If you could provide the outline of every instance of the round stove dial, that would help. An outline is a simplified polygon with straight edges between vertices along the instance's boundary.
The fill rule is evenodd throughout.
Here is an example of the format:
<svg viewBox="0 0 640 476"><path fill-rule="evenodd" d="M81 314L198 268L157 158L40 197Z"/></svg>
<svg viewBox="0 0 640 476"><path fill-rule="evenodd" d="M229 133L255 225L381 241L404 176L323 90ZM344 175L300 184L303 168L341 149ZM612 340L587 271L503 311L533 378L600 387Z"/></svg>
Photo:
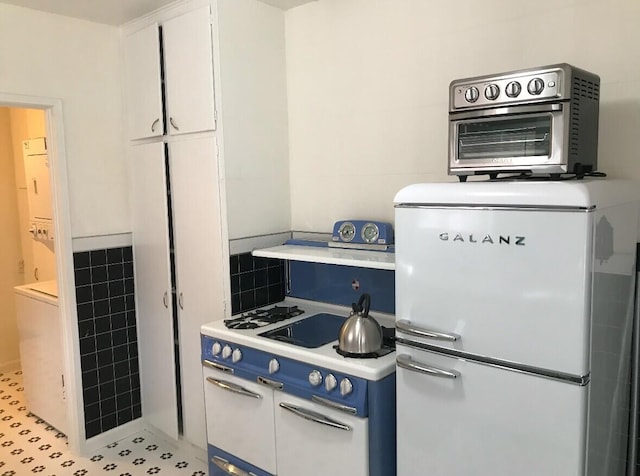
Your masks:
<svg viewBox="0 0 640 476"><path fill-rule="evenodd" d="M315 387L321 384L323 379L322 374L317 370L313 370L309 375L308 379L310 384Z"/></svg>
<svg viewBox="0 0 640 476"><path fill-rule="evenodd" d="M522 88L521 87L520 83L516 81L512 81L507 84L507 85L505 89L505 92L507 96L513 98L517 97L520 93Z"/></svg>
<svg viewBox="0 0 640 476"><path fill-rule="evenodd" d="M470 103L474 103L478 100L479 96L479 90L475 87L471 87L465 90L465 97L466 101Z"/></svg>
<svg viewBox="0 0 640 476"><path fill-rule="evenodd" d="M230 357L232 353L232 349L229 345L225 345L222 350L222 356L225 360L226 359Z"/></svg>
<svg viewBox="0 0 640 476"><path fill-rule="evenodd" d="M218 342L214 342L214 343L212 346L212 354L215 356L219 355L222 349L222 347L220 343Z"/></svg>
<svg viewBox="0 0 640 476"><path fill-rule="evenodd" d="M378 226L374 223L369 222L365 224L362 229L361 234L362 239L366 243L376 243L378 239L379 235L379 230Z"/></svg>
<svg viewBox="0 0 640 476"><path fill-rule="evenodd" d="M278 372L280 368L280 365L277 359L274 358L269 361L268 368L269 374L273 374Z"/></svg>
<svg viewBox="0 0 640 476"><path fill-rule="evenodd" d="M544 88L545 84L543 80L539 78L533 78L528 84L527 88L529 93L533 95L540 95L542 92Z"/></svg>
<svg viewBox="0 0 640 476"><path fill-rule="evenodd" d="M235 363L239 362L242 358L243 357L242 353L240 349L237 348L233 350L232 355L232 361Z"/></svg>
<svg viewBox="0 0 640 476"><path fill-rule="evenodd" d="M350 222L344 222L339 228L338 233L341 240L345 242L350 242L355 238L356 230L354 224Z"/></svg>
<svg viewBox="0 0 640 476"><path fill-rule="evenodd" d="M500 93L500 89L498 85L494 84L489 84L485 89L484 96L489 100L493 100L497 99Z"/></svg>
<svg viewBox="0 0 640 476"><path fill-rule="evenodd" d="M348 378L343 378L340 382L340 393L343 397L348 395L352 392L353 388L352 384Z"/></svg>
<svg viewBox="0 0 640 476"><path fill-rule="evenodd" d="M337 381L336 377L332 374L328 374L326 378L325 379L325 389L329 392L330 392L337 387Z"/></svg>

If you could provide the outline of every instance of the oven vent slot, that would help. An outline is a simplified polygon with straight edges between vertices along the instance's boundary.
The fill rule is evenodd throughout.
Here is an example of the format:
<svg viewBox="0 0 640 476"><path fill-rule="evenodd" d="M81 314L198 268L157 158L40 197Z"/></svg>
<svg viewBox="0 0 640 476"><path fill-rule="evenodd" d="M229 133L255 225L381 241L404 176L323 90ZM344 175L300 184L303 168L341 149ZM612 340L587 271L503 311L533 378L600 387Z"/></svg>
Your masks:
<svg viewBox="0 0 640 476"><path fill-rule="evenodd" d="M587 80L583 78L578 76L574 76L572 86L572 97L577 99L582 97L595 100L599 100L599 83Z"/></svg>

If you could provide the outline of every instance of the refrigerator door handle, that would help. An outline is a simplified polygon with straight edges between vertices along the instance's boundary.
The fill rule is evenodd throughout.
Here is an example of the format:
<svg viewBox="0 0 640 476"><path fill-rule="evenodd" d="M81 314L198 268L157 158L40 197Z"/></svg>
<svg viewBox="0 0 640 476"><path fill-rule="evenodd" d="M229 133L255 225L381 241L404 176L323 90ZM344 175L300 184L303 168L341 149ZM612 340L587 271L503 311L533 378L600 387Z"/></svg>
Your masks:
<svg viewBox="0 0 640 476"><path fill-rule="evenodd" d="M436 340L440 340L444 341L455 342L460 340L462 337L456 334L451 334L443 333L427 329L416 327L412 325L409 321L405 320L398 320L396 323L396 330L409 334L421 337L424 337Z"/></svg>
<svg viewBox="0 0 640 476"><path fill-rule="evenodd" d="M396 362L399 367L412 371L425 374L432 376L451 379L456 379L461 376L459 373L453 370L447 370L441 369L422 363L415 361L408 355L401 354L396 357Z"/></svg>

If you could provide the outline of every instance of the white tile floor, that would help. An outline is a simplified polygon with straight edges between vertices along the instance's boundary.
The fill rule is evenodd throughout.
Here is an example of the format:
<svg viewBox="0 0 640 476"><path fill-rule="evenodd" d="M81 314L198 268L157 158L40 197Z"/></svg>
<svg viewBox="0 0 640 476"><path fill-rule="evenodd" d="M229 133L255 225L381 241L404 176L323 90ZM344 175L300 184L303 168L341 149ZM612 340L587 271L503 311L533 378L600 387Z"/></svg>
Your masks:
<svg viewBox="0 0 640 476"><path fill-rule="evenodd" d="M79 457L68 452L66 436L29 412L24 401L21 371L0 373L0 476L20 476L32 474L41 474L45 476L83 476L87 475L140 476L157 474L170 476L205 476L207 472L206 463L193 458L185 457L163 440L146 431L109 445L90 457Z"/></svg>

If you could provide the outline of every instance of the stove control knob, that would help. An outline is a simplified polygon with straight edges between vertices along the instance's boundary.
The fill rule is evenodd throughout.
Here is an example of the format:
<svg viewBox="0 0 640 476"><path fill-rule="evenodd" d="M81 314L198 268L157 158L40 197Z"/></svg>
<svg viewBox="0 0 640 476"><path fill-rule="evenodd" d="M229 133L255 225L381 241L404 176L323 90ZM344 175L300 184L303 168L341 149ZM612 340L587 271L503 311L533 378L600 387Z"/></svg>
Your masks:
<svg viewBox="0 0 640 476"><path fill-rule="evenodd" d="M539 78L533 78L528 84L527 88L529 93L533 95L540 95L542 92L544 88L545 84L543 80Z"/></svg>
<svg viewBox="0 0 640 476"><path fill-rule="evenodd" d="M485 89L484 93L485 97L489 100L493 100L497 99L500 93L500 89L498 85L494 84L489 84Z"/></svg>
<svg viewBox="0 0 640 476"><path fill-rule="evenodd" d="M222 349L222 347L220 343L218 342L214 342L211 349L212 350L212 354L215 356L219 355Z"/></svg>
<svg viewBox="0 0 640 476"><path fill-rule="evenodd" d="M238 348L237 348L233 350L232 355L232 362L235 363L239 362L242 358L242 351Z"/></svg>
<svg viewBox="0 0 640 476"><path fill-rule="evenodd" d="M269 361L268 366L268 370L269 374L273 374L278 372L280 368L280 365L277 359L274 358Z"/></svg>
<svg viewBox="0 0 640 476"><path fill-rule="evenodd" d="M337 381L334 375L329 373L325 379L325 389L329 392L330 392L337 387Z"/></svg>
<svg viewBox="0 0 640 476"><path fill-rule="evenodd" d="M519 82L515 81L510 81L507 85L505 89L505 92L508 97L514 98L518 96L520 94L521 90L521 86Z"/></svg>
<svg viewBox="0 0 640 476"><path fill-rule="evenodd" d="M343 397L348 395L352 392L353 388L352 384L348 378L343 378L340 382L340 392Z"/></svg>
<svg viewBox="0 0 640 476"><path fill-rule="evenodd" d="M222 350L222 356L225 360L226 359L230 357L232 353L232 349L229 345L225 345Z"/></svg>
<svg viewBox="0 0 640 476"><path fill-rule="evenodd" d="M321 384L323 379L322 374L317 370L313 370L309 375L308 380L311 385L315 387Z"/></svg>
<svg viewBox="0 0 640 476"><path fill-rule="evenodd" d="M478 100L479 96L479 92L477 88L475 87L471 87L465 90L465 97L466 101L470 103L474 103Z"/></svg>

